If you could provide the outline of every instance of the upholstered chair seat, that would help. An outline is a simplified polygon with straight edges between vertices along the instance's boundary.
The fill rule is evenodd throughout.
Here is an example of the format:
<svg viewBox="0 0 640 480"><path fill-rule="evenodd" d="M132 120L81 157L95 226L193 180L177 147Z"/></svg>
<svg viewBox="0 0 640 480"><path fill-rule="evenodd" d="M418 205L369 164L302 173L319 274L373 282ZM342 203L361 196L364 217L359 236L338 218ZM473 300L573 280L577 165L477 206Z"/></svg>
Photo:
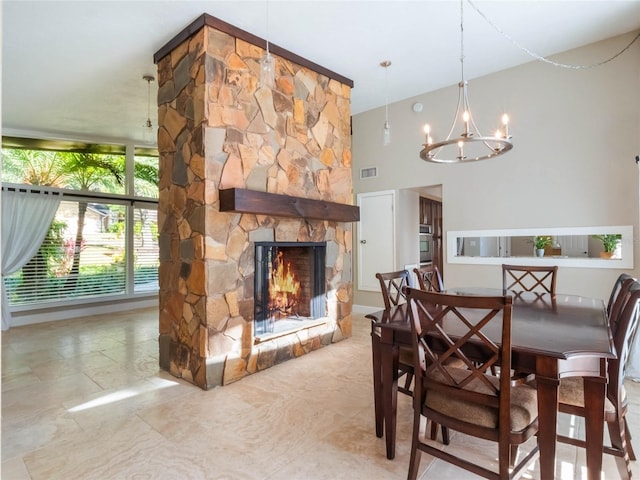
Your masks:
<svg viewBox="0 0 640 480"><path fill-rule="evenodd" d="M494 429L498 428L499 409L474 402L469 402L459 398L453 398L445 392L433 389L426 391L425 406L444 415L457 418L459 420L479 426ZM513 386L511 390L510 428L513 432L523 430L536 420L538 407L536 389L528 384ZM464 390L491 395L496 395L486 385L478 379L474 379L466 386ZM445 367L448 374L459 383L466 377L469 373L453 367ZM445 376L439 371L434 371L428 376L436 381L442 382ZM499 378L491 375L485 375L497 390L499 386Z"/></svg>
<svg viewBox="0 0 640 480"><path fill-rule="evenodd" d="M583 377L570 377L561 380L559 394L559 401L560 403L577 407L584 408L584 382ZM605 419L610 415L615 416L616 413L614 405L607 397L605 400ZM620 390L622 404L626 404L626 391L623 384Z"/></svg>

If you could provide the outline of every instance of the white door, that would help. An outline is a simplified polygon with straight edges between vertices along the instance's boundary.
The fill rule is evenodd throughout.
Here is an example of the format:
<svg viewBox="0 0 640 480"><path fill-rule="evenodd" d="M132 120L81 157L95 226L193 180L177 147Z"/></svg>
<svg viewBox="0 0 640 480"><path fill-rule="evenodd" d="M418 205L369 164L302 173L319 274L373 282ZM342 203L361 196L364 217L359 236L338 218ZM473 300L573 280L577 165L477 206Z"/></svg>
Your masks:
<svg viewBox="0 0 640 480"><path fill-rule="evenodd" d="M498 256L505 257L507 257L511 256L511 242L510 237L502 236L498 238Z"/></svg>
<svg viewBox="0 0 640 480"><path fill-rule="evenodd" d="M357 201L360 211L360 220L358 224L358 288L362 290L379 291L380 285L374 274L381 272L390 272L395 271L395 228L394 213L395 191L383 191L371 193L358 194Z"/></svg>

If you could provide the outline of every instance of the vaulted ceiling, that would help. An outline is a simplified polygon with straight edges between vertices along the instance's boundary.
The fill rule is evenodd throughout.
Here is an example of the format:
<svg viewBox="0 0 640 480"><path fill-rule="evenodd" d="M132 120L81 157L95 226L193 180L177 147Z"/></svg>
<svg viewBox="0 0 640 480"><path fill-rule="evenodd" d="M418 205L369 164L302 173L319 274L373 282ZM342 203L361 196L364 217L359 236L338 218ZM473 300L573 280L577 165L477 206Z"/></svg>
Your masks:
<svg viewBox="0 0 640 480"><path fill-rule="evenodd" d="M5 133L38 132L62 136L142 140L142 126L147 117L147 84L142 77L146 74L157 74L152 55L202 13L208 13L353 80L352 109L353 115L384 105L387 92L390 103L459 82L460 76L460 1L360 1L356 0L172 1L55 1L5 0L2 4L2 126ZM465 76L470 79L534 60L514 43L546 56L628 32L640 29L640 1L584 0L508 1L464 0ZM386 82L384 69L379 65L382 60L391 60ZM152 100L158 85L152 82ZM151 120L156 124L154 107Z"/></svg>

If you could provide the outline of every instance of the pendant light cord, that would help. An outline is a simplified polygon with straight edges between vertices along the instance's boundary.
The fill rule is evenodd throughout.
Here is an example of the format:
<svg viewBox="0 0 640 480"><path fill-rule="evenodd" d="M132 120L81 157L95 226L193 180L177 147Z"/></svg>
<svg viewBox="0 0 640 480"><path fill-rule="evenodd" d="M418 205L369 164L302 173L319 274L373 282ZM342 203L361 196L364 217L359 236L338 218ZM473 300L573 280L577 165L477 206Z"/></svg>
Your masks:
<svg viewBox="0 0 640 480"><path fill-rule="evenodd" d="M266 53L268 57L269 53L269 2L270 1L266 0Z"/></svg>
<svg viewBox="0 0 640 480"><path fill-rule="evenodd" d="M587 69L601 66L615 59L631 47L640 37L640 32L631 40L629 44L620 51L611 57L607 59L591 65L574 65L561 63L550 60L528 49L520 44L502 30L483 13L471 0L467 0L470 5L474 8L479 15L501 35L510 41L515 46L530 56L538 60L552 65L558 67L573 69Z"/></svg>
<svg viewBox="0 0 640 480"><path fill-rule="evenodd" d="M150 85L151 81L149 80L147 80L148 84L148 93L147 112L148 116L147 121L147 125L150 126L151 126L150 115Z"/></svg>
<svg viewBox="0 0 640 480"><path fill-rule="evenodd" d="M385 68L385 126L389 125L388 124L388 64Z"/></svg>

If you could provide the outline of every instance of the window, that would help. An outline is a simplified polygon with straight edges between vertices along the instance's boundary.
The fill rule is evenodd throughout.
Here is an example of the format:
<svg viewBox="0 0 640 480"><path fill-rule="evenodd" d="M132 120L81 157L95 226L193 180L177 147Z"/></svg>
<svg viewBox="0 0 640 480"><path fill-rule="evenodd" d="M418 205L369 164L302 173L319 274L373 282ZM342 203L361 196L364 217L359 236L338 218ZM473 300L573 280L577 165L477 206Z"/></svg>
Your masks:
<svg viewBox="0 0 640 480"><path fill-rule="evenodd" d="M134 195L140 197L158 198L158 152L150 149L136 148L134 160Z"/></svg>
<svg viewBox="0 0 640 480"><path fill-rule="evenodd" d="M158 242L157 209L137 208L134 207L134 225L133 229L134 239L134 290L136 293L145 292L158 292L158 269L159 265Z"/></svg>
<svg viewBox="0 0 640 480"><path fill-rule="evenodd" d="M124 146L85 144L75 142L46 141L3 137L3 189L39 185L46 189L62 192L63 197L47 235L36 255L20 270L4 278L10 306L22 310L55 305L79 303L154 293L158 291L158 269L159 263L157 213L158 190L157 185L158 158L155 150L132 148L130 152ZM128 179L126 171L134 172Z"/></svg>

